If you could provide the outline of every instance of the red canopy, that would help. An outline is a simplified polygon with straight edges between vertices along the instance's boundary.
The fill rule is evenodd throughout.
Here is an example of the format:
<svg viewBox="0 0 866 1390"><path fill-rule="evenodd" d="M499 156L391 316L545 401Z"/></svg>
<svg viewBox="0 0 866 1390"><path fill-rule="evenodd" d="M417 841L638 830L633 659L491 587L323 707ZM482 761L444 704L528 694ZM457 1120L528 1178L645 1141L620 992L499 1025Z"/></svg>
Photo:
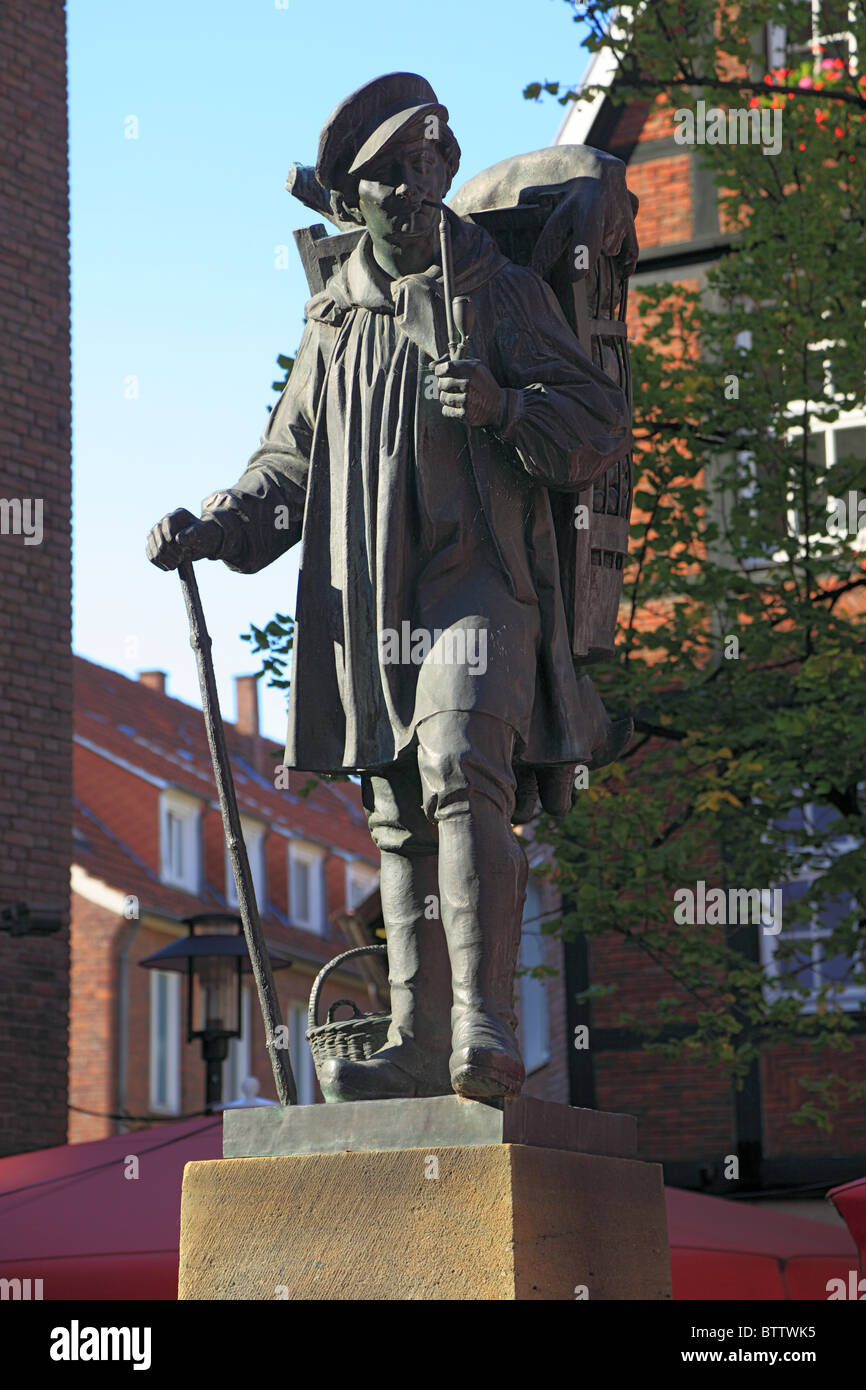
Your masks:
<svg viewBox="0 0 866 1390"><path fill-rule="evenodd" d="M170 1300L176 1298L181 1180L186 1162L221 1157L221 1117L173 1123L94 1142L59 1147L0 1159L0 1277L42 1279L44 1299L88 1299ZM857 1268L857 1249L845 1229L726 1200L667 1188L674 1299L827 1299L826 1282Z"/></svg>
<svg viewBox="0 0 866 1390"><path fill-rule="evenodd" d="M44 1300L91 1299L170 1300L177 1297L180 1197L183 1169L188 1161L221 1157L221 1117L208 1117L169 1124L96 1141L47 1149L0 1159L0 1278L42 1278Z"/></svg>
<svg viewBox="0 0 866 1390"><path fill-rule="evenodd" d="M827 1280L841 1277L847 1284L849 1271L856 1268L857 1252L849 1233L840 1226L784 1214L750 1204L666 1188L674 1299L692 1300L827 1300Z"/></svg>
<svg viewBox="0 0 866 1390"><path fill-rule="evenodd" d="M866 1176L831 1190L828 1195L845 1221L852 1236L858 1245L860 1253L861 1273L866 1266Z"/></svg>

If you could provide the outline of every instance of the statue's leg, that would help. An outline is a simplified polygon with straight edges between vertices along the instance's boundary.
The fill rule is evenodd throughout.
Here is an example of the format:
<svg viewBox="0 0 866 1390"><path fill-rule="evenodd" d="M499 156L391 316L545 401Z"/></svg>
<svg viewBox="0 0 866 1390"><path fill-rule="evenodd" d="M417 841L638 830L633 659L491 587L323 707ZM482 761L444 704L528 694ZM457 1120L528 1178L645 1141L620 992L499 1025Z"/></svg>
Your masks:
<svg viewBox="0 0 866 1390"><path fill-rule="evenodd" d="M438 835L423 811L421 787L416 760L413 756L382 775L364 775L363 792L371 834L381 854L380 889L388 949L392 1020L385 1046L365 1061L338 1060L319 1067L320 1084L327 1100L338 1101L452 1094L448 1062L451 1045L451 969L439 911L437 863Z"/></svg>
<svg viewBox="0 0 866 1390"><path fill-rule="evenodd" d="M483 1099L519 1093L526 1074L515 1035L514 986L528 871L525 850L511 828L516 783L511 764L515 733L506 723L486 714L450 712L432 716L418 725L419 763L426 811L439 828L439 878L442 917L451 964L453 996L450 1071L452 1088L463 1096Z"/></svg>

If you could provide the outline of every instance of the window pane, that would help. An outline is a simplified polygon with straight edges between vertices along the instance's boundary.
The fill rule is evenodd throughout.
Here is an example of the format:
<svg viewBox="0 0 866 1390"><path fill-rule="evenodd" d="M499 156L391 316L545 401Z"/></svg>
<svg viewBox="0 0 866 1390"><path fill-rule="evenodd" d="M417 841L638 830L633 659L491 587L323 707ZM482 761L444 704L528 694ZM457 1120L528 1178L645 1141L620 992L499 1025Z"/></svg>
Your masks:
<svg viewBox="0 0 866 1390"><path fill-rule="evenodd" d="M828 982L844 983L850 978L853 972L854 963L851 957L843 954L839 954L829 959L822 960L820 968L822 977Z"/></svg>
<svg viewBox="0 0 866 1390"><path fill-rule="evenodd" d="M168 983L164 974L158 972L155 978L156 994L155 1046L156 1052L156 1102L161 1105L167 1104L168 1078Z"/></svg>
<svg viewBox="0 0 866 1390"><path fill-rule="evenodd" d="M315 1099L315 1075L312 1055L305 1034L307 1026L307 1009L301 1004L290 1004L288 1014L291 1065L295 1076L298 1093L299 1104L313 1104Z"/></svg>
<svg viewBox="0 0 866 1390"><path fill-rule="evenodd" d="M817 916L816 927L822 934L828 934L837 928L848 914L852 911L855 905L853 897L849 895L842 895L822 903Z"/></svg>
<svg viewBox="0 0 866 1390"><path fill-rule="evenodd" d="M549 1061L549 1026L546 988L543 980L526 975L520 978L521 1017L520 1022L521 1049L528 1073ZM520 968L531 968L545 963L545 940L540 933L543 912L541 892L537 884L531 879L528 884L523 919L525 926L521 941Z"/></svg>
<svg viewBox="0 0 866 1390"><path fill-rule="evenodd" d="M862 426L841 428L835 431L836 455L837 461L849 456L861 461L866 460L866 427Z"/></svg>
<svg viewBox="0 0 866 1390"><path fill-rule="evenodd" d="M817 987L818 981L814 964L812 947L806 949L793 952L790 958L784 961L778 960L779 979L784 988L791 989L801 986L811 991Z"/></svg>
<svg viewBox="0 0 866 1390"><path fill-rule="evenodd" d="M783 914L785 907L798 902L805 897L809 890L811 884L806 880L795 880L795 881L784 883L781 887L782 894Z"/></svg>
<svg viewBox="0 0 866 1390"><path fill-rule="evenodd" d="M790 47L809 44L812 37L812 23L811 6L808 0L804 0L803 4L796 10L786 15L786 34L787 42Z"/></svg>
<svg viewBox="0 0 866 1390"><path fill-rule="evenodd" d="M822 474L826 467L826 435L824 431L816 431L810 435L807 444L807 461L813 465L818 472ZM797 458L801 458L802 435L799 435L795 441L795 450Z"/></svg>
<svg viewBox="0 0 866 1390"><path fill-rule="evenodd" d="M835 807L824 804L809 803L808 819L812 827L819 832L826 832L840 818L839 813Z"/></svg>
<svg viewBox="0 0 866 1390"><path fill-rule="evenodd" d="M293 859L292 882L292 915L297 921L305 923L310 922L310 865L303 861Z"/></svg>
<svg viewBox="0 0 866 1390"><path fill-rule="evenodd" d="M848 12L849 0L821 0L820 9L820 18L818 22L818 33L824 35L844 32L848 29L849 21Z"/></svg>
<svg viewBox="0 0 866 1390"><path fill-rule="evenodd" d="M229 1039L229 1053L227 1061L226 1092L223 1098L231 1101L241 1099L243 1082L250 1076L251 1034L251 1002L250 987L245 985L242 989L240 1023L242 1037Z"/></svg>

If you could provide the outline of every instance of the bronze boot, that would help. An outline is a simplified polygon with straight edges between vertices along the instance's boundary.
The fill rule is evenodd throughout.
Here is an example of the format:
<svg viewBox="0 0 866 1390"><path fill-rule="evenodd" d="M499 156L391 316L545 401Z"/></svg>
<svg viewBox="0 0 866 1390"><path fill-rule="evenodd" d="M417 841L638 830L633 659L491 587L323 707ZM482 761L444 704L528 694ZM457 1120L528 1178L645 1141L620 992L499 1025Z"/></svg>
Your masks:
<svg viewBox="0 0 866 1390"><path fill-rule="evenodd" d="M524 849L496 808L483 796L473 797L471 811L439 819L440 846L439 869L443 921L451 964L453 996L450 1073L452 1089L463 1097L483 1100L519 1094L526 1074L517 1040L513 996L528 869Z"/></svg>
<svg viewBox="0 0 866 1390"><path fill-rule="evenodd" d="M450 1049L451 969L441 920L427 914L438 910L439 892L436 855L405 855L382 851L380 887L387 938L392 1019L385 1045L364 1062L338 1058L319 1065L318 1076L326 1102L451 1094L448 1061Z"/></svg>

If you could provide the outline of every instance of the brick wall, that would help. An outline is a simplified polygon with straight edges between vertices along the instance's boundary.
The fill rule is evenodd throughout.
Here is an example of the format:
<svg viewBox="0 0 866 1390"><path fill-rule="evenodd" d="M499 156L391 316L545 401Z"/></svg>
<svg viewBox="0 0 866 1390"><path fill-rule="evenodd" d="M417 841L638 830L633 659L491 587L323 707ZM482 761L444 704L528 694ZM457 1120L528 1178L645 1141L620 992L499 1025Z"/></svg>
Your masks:
<svg viewBox="0 0 866 1390"><path fill-rule="evenodd" d="M725 1155L732 1152L734 1125L732 1085L712 1069L660 1058L641 1051L620 1050L594 1054L598 1109L623 1112L637 1116L640 1156L652 1160L685 1160L697 1158L723 1165Z"/></svg>
<svg viewBox="0 0 866 1390"><path fill-rule="evenodd" d="M130 926L115 913L75 895L73 899L71 932L69 1104L103 1116L114 1111L117 1103L115 1056L117 967L116 944L121 925ZM70 1109L68 1139L72 1143L102 1138L115 1132L116 1127L110 1122Z"/></svg>
<svg viewBox="0 0 866 1390"><path fill-rule="evenodd" d="M861 1036L852 1038L852 1050L847 1053L826 1050L816 1058L810 1057L803 1047L784 1046L775 1048L762 1059L764 1146L767 1157L783 1156L793 1152L806 1155L862 1155L866 1146L866 1103L863 1099L844 1105L831 1114L832 1131L828 1133L810 1124L797 1124L789 1116L807 1101L821 1105L821 1097L800 1084L802 1079L821 1081L832 1073L849 1082L862 1083L866 1074L866 1040Z"/></svg>
<svg viewBox="0 0 866 1390"><path fill-rule="evenodd" d="M693 233L692 211L690 193L690 154L682 154L648 160L629 167L627 185L641 200L637 223L638 238L642 249L689 240Z"/></svg>
<svg viewBox="0 0 866 1390"><path fill-rule="evenodd" d="M0 428L0 493L4 499L42 499L42 543L26 545L24 534L0 534L0 660L0 905L21 901L46 906L68 923L68 882L71 842L71 750L72 680L70 593L70 381L65 15L63 7L45 0L7 0L0 12L0 126L3 130L2 215L4 234L0 258L0 349L5 387ZM0 937L0 1155L64 1143L66 1132L68 964L68 930L49 937Z"/></svg>

